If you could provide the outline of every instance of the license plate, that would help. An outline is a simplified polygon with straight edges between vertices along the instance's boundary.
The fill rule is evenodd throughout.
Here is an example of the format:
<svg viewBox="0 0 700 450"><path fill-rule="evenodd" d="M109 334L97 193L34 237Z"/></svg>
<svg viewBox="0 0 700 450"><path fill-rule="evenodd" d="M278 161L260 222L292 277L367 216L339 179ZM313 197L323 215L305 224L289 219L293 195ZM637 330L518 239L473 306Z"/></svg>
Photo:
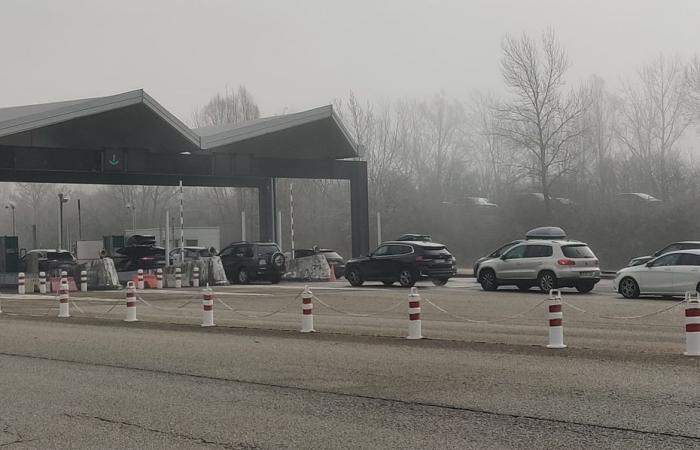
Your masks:
<svg viewBox="0 0 700 450"><path fill-rule="evenodd" d="M584 272L580 272L580 276L583 277L593 277L595 274L595 272L591 271L588 271Z"/></svg>

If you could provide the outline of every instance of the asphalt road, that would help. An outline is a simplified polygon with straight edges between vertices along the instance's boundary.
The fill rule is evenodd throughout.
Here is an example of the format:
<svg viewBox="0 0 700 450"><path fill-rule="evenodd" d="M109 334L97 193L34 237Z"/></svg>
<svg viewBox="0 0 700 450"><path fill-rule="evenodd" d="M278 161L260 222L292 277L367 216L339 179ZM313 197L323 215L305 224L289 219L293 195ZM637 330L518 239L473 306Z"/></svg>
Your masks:
<svg viewBox="0 0 700 450"><path fill-rule="evenodd" d="M137 323L123 323L123 292L75 294L72 319L56 319L55 300L3 294L0 321L0 448L489 448L699 448L700 440L699 358L683 357L682 311L679 307L643 319L617 320L594 317L642 315L675 305L675 300L648 299L631 302L609 294L604 285L589 295L565 294L564 299L591 314L565 308L567 350L543 349L546 330L542 293L481 292L468 280L459 280L444 287L421 287L421 296L458 316L478 320L501 320L535 307L531 312L499 323L469 323L423 305L424 341L409 341L399 337L406 335L406 290L395 288L346 289L342 283L314 285L314 294L334 309L359 314L397 308L371 317L348 316L315 302L316 334L300 334L299 285L217 287L217 296L235 312L216 302L216 328L201 328L199 294L196 290L139 293L151 306L139 304ZM258 317L285 307L290 309L267 317ZM191 297L195 303L180 308Z"/></svg>

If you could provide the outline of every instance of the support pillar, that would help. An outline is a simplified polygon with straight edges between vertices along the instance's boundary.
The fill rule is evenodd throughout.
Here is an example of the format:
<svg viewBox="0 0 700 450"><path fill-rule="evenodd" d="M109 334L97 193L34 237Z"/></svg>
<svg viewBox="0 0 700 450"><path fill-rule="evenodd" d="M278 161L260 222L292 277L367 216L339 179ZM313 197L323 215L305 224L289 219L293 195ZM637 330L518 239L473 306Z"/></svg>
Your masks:
<svg viewBox="0 0 700 450"><path fill-rule="evenodd" d="M351 171L350 179L351 203L351 213L352 257L358 257L369 253L369 222L368 189L367 166L366 161L354 161Z"/></svg>
<svg viewBox="0 0 700 450"><path fill-rule="evenodd" d="M275 232L275 207L274 178L267 178L260 182L258 189L259 199L259 222L260 240L266 242L274 242Z"/></svg>

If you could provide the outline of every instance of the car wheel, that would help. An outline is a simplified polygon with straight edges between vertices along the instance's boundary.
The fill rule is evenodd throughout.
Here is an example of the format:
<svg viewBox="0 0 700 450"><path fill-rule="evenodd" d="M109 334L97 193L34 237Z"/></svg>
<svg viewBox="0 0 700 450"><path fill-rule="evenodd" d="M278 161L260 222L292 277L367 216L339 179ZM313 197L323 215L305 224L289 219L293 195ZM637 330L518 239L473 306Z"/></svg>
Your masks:
<svg viewBox="0 0 700 450"><path fill-rule="evenodd" d="M557 289L558 286L557 279L554 273L550 271L544 271L539 274L538 279L538 286L543 292L547 293L553 289Z"/></svg>
<svg viewBox="0 0 700 450"><path fill-rule="evenodd" d="M247 269L243 267L239 269L236 275L236 282L239 284L248 284L250 280L249 278L249 274Z"/></svg>
<svg viewBox="0 0 700 450"><path fill-rule="evenodd" d="M575 284L575 287L579 293L587 293L591 291L594 287L595 285L594 283L586 282L583 282Z"/></svg>
<svg viewBox="0 0 700 450"><path fill-rule="evenodd" d="M633 278L627 277L621 280L619 285L618 290L625 298L638 298L640 294L639 286Z"/></svg>
<svg viewBox="0 0 700 450"><path fill-rule="evenodd" d="M440 278L436 279L432 279L433 284L436 286L442 286L446 285L449 279L447 278Z"/></svg>
<svg viewBox="0 0 700 450"><path fill-rule="evenodd" d="M488 291L493 291L497 290L498 286L496 276L494 271L490 269L483 269L479 275L479 282L481 285L483 290Z"/></svg>
<svg viewBox="0 0 700 450"><path fill-rule="evenodd" d="M529 291L531 287L532 286L528 284L524 284L520 283L522 284L517 284L517 287L520 291L525 292Z"/></svg>
<svg viewBox="0 0 700 450"><path fill-rule="evenodd" d="M276 276L271 277L269 281L270 281L271 284L278 284L281 280L282 277L280 275L276 275Z"/></svg>
<svg viewBox="0 0 700 450"><path fill-rule="evenodd" d="M352 286L361 286L364 281L360 272L358 268L350 268L345 272L345 277Z"/></svg>
<svg viewBox="0 0 700 450"><path fill-rule="evenodd" d="M391 286L395 283L392 281L383 281L384 286Z"/></svg>
<svg viewBox="0 0 700 450"><path fill-rule="evenodd" d="M399 283L402 287L410 287L415 286L416 278L411 268L404 268L400 270L398 279Z"/></svg>

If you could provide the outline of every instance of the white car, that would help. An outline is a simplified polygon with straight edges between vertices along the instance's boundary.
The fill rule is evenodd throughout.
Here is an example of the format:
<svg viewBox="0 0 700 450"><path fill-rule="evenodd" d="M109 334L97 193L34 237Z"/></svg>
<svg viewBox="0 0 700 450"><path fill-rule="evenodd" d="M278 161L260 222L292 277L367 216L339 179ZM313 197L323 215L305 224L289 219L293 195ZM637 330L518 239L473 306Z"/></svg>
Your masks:
<svg viewBox="0 0 700 450"><path fill-rule="evenodd" d="M499 257L494 257L480 262L476 276L483 289L487 291L492 291L503 285L514 285L524 292L533 286L537 286L544 292L563 287L573 287L582 293L590 292L600 280L601 273L598 260L587 244L578 241L533 239L516 243Z"/></svg>
<svg viewBox="0 0 700 450"><path fill-rule="evenodd" d="M621 294L626 298L637 298L641 295L662 295L667 296L682 295L686 292L694 292L700 290L700 250L682 250L668 253L653 259L645 264L624 268L617 272L613 285L615 291Z"/></svg>

